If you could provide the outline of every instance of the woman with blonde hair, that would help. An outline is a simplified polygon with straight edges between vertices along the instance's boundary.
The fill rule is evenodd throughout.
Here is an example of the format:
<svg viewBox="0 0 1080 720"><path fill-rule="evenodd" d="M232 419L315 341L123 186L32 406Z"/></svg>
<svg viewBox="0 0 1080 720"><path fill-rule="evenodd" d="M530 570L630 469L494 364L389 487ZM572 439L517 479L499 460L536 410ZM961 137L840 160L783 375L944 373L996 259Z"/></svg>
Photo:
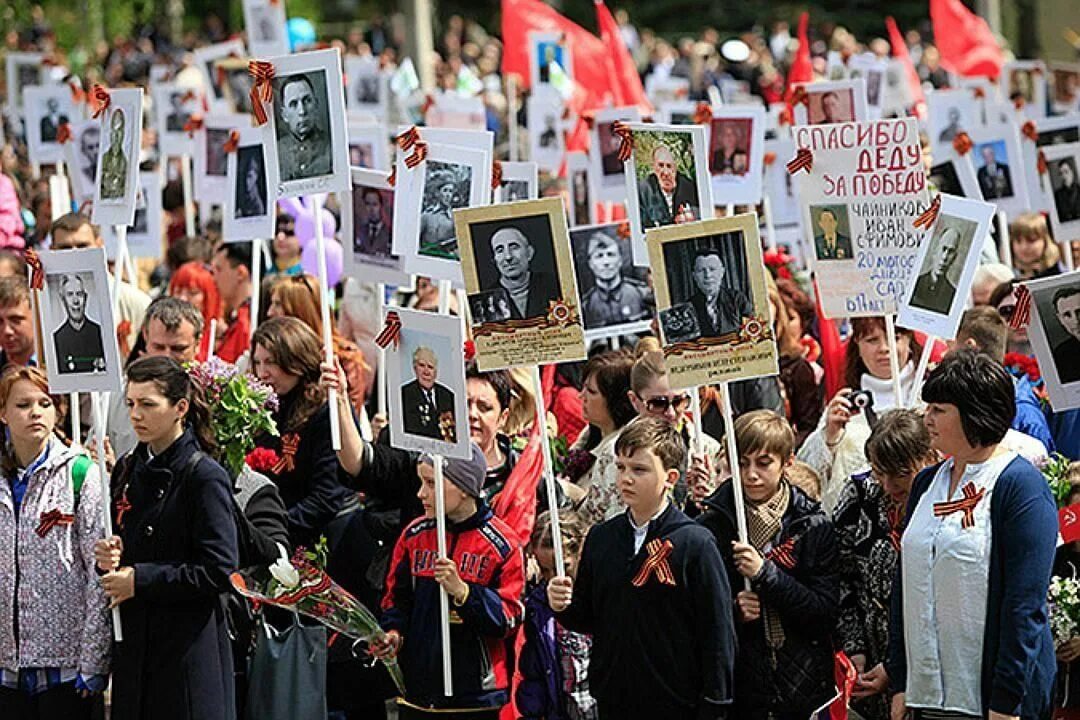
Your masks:
<svg viewBox="0 0 1080 720"><path fill-rule="evenodd" d="M1046 217L1042 213L1030 212L1018 215L1009 225L1009 238L1012 255L1012 263L1018 279L1027 280L1057 275L1063 272L1060 248L1050 235Z"/></svg>
<svg viewBox="0 0 1080 720"><path fill-rule="evenodd" d="M101 694L107 683L110 662L111 630L107 599L94 568L94 543L104 536L104 491L98 468L76 447L67 447L54 432L61 419L57 399L50 394L45 372L35 367L10 367L0 378L0 419L7 432L0 455L0 539L0 626L0 717L15 720L85 720L101 709Z"/></svg>

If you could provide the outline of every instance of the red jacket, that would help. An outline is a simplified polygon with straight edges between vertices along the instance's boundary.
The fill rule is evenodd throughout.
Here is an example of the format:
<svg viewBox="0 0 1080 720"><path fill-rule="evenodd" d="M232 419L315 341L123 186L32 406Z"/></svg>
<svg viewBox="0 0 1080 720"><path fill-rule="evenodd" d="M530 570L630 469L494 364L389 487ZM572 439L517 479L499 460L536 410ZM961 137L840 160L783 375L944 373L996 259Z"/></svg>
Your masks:
<svg viewBox="0 0 1080 720"><path fill-rule="evenodd" d="M437 556L437 535L435 519L419 518L405 528L395 547L388 574L386 591L382 604L384 629L398 629L404 641L398 658L407 681L407 700L419 706L464 709L503 706L509 699L510 671L505 640L523 619L524 562L520 543L508 526L485 505L463 523L447 523L447 548L470 592L461 607L450 601L451 651L454 696L443 696L439 587L434 578L434 563Z"/></svg>

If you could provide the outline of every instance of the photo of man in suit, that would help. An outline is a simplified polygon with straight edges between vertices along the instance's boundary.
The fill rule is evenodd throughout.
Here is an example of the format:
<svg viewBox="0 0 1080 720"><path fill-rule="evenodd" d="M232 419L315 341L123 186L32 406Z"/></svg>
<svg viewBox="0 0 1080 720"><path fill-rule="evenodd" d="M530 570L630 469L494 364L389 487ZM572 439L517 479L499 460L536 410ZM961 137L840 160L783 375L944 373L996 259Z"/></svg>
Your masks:
<svg viewBox="0 0 1080 720"><path fill-rule="evenodd" d="M993 144L988 143L981 146L979 150L982 163L977 172L977 180L985 200L1013 197L1013 191L1009 167L1007 163L999 161ZM1004 147L1001 152L1004 154Z"/></svg>
<svg viewBox="0 0 1080 720"><path fill-rule="evenodd" d="M1062 385L1080 380L1080 363L1077 359L1080 355L1080 286L1074 285L1060 288L1053 294L1052 303L1056 320L1068 336L1053 347L1052 354Z"/></svg>
<svg viewBox="0 0 1080 720"><path fill-rule="evenodd" d="M653 149L651 157L652 171L643 182L638 182L639 212L643 228L659 227L674 224L677 216L683 221L697 220L700 216L699 198L696 184L693 179L679 172L674 153L667 145L659 144Z"/></svg>
<svg viewBox="0 0 1080 720"><path fill-rule="evenodd" d="M359 207L354 207L355 218L354 223L354 252L366 255L386 257L391 256L391 221L387 210L384 206L382 191L372 187L363 187L358 194L354 192L354 197L359 196L360 202Z"/></svg>
<svg viewBox="0 0 1080 720"><path fill-rule="evenodd" d="M815 254L818 261L845 260L850 260L853 256L851 241L849 236L839 232L840 222L839 212L832 207L826 207L820 210L817 220L817 225L821 232L815 234ZM843 214L846 222L846 209L842 209Z"/></svg>
<svg viewBox="0 0 1080 720"><path fill-rule="evenodd" d="M65 311L66 318L63 324L52 333L59 374L105 371L105 355L100 325L87 317L86 312L88 295L84 281L78 274L69 273L63 275L59 282L60 299Z"/></svg>
<svg viewBox="0 0 1080 720"><path fill-rule="evenodd" d="M420 346L415 349L412 356L412 362L415 379L401 386L401 397L403 417L403 428L406 433L414 434L445 442L456 442L456 431L454 418L455 398L453 391L443 385L436 382L438 374L438 359L435 352L428 347Z"/></svg>
<svg viewBox="0 0 1080 720"><path fill-rule="evenodd" d="M550 302L561 298L561 288L556 275L533 266L536 250L528 237L517 227L509 226L497 230L491 235L490 242L491 255L498 272L498 284L493 287L481 287L485 290L503 288L510 297L511 319L522 319L547 316Z"/></svg>
<svg viewBox="0 0 1080 720"><path fill-rule="evenodd" d="M46 99L46 112L40 119L40 134L42 142L56 142L58 131L61 124L69 122L68 116L60 112L60 104L58 99L51 97Z"/></svg>
<svg viewBox="0 0 1080 720"><path fill-rule="evenodd" d="M190 118L192 113L187 109L185 100L186 92L174 92L169 94L169 99L170 107L166 116L166 132L183 132L185 126Z"/></svg>
<svg viewBox="0 0 1080 720"><path fill-rule="evenodd" d="M693 278L695 289L689 301L695 312L702 337L719 337L740 330L742 318L754 315L751 301L743 293L728 286L724 281L726 270L719 252L715 248L701 249L694 255Z"/></svg>
<svg viewBox="0 0 1080 720"><path fill-rule="evenodd" d="M947 276L958 255L961 239L959 230L953 227L947 227L934 241L924 261L922 271L917 279L910 306L948 315L956 292L956 288Z"/></svg>

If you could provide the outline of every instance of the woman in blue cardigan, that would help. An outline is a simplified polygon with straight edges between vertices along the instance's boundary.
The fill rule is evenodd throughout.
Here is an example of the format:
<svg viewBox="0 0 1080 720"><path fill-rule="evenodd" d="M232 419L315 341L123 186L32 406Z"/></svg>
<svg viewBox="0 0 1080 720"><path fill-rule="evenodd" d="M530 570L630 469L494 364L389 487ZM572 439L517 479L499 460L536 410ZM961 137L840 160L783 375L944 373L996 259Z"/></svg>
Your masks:
<svg viewBox="0 0 1080 720"><path fill-rule="evenodd" d="M991 720L1040 720L1050 717L1052 683L1055 675L1054 647L1047 619L1046 599L1057 539L1057 509L1042 474L1026 460L999 446L1016 412L1012 380L1000 364L969 349L951 353L928 377L921 396L927 404L925 419L933 447L949 459L920 473L912 487L892 600L888 671L893 692L892 719L900 720L909 714L916 720L987 718Z"/></svg>

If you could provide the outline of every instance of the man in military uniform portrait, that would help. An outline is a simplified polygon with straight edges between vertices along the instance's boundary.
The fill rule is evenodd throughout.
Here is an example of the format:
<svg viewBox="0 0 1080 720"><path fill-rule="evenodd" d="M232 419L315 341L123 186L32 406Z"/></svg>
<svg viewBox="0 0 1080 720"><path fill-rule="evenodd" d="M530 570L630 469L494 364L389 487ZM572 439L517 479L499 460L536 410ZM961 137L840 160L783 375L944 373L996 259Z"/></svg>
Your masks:
<svg viewBox="0 0 1080 720"><path fill-rule="evenodd" d="M101 164L100 194L101 200L116 200L121 199L126 195L128 168L128 159L124 151L126 117L122 108L116 108L112 113L109 120L110 138L110 146L103 156Z"/></svg>
<svg viewBox="0 0 1080 720"><path fill-rule="evenodd" d="M1056 321L1065 332L1066 337L1053 347L1052 354L1058 373L1060 383L1065 384L1080 381L1080 363L1076 360L1080 352L1080 286L1074 284L1056 289L1051 301Z"/></svg>
<svg viewBox="0 0 1080 720"><path fill-rule="evenodd" d="M280 177L282 181L302 180L333 173L330 138L326 128L329 121L326 102L316 93L315 86L308 73L297 73L275 81L278 86L278 96L276 100L280 121L277 128ZM321 94L325 96L325 88Z"/></svg>
<svg viewBox="0 0 1080 720"><path fill-rule="evenodd" d="M79 275L69 273L62 276L58 283L61 302L65 308L66 318L63 324L52 333L57 361L57 369L60 374L98 372L105 370L105 356L100 325L87 317L86 312L88 294L83 279Z"/></svg>
<svg viewBox="0 0 1080 720"><path fill-rule="evenodd" d="M652 293L647 284L632 276L623 274L623 254L617 239L603 232L597 231L589 235L586 253L587 265L593 276L593 285L582 297L582 310L586 329L605 327L649 319L653 302Z"/></svg>
<svg viewBox="0 0 1080 720"><path fill-rule="evenodd" d="M404 432L447 442L456 442L456 434L453 420L455 401L454 392L445 386L436 382L438 375L438 359L435 352L428 347L420 346L413 353L412 360L415 379L401 386L401 397ZM445 434L440 426L440 419L448 413L449 418Z"/></svg>
<svg viewBox="0 0 1080 720"><path fill-rule="evenodd" d="M816 223L821 232L815 234L815 254L818 261L841 260L852 260L852 247L850 237L839 232L840 220L840 212L832 207L825 207L820 209ZM845 210L843 220L847 219ZM816 209L811 207L812 212Z"/></svg>
<svg viewBox="0 0 1080 720"><path fill-rule="evenodd" d="M914 288L910 306L948 315L957 290L956 286L948 279L948 273L958 255L961 239L959 230L954 227L946 227L937 238L933 240Z"/></svg>

